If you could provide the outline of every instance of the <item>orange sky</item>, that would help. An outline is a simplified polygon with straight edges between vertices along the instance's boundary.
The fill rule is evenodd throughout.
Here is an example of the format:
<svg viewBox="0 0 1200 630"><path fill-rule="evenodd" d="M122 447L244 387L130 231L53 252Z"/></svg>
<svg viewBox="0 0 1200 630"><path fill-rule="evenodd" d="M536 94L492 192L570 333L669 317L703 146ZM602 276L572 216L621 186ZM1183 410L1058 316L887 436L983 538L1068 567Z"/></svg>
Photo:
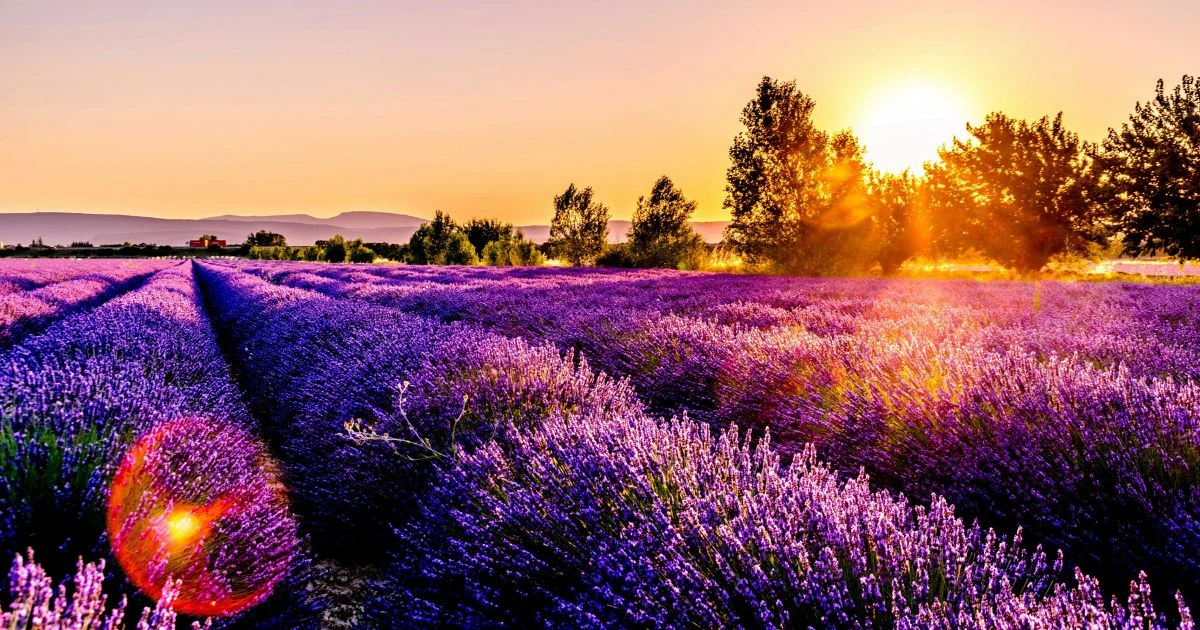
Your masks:
<svg viewBox="0 0 1200 630"><path fill-rule="evenodd" d="M1126 119L1135 101L1151 98L1157 77L1174 85L1184 73L1200 74L1200 4L1183 0L1066 2L741 2L676 1L496 2L491 0L424 2L290 2L69 2L31 0L0 3L0 211L64 210L191 218L226 213L309 213L324 217L346 210L383 210L429 216L440 207L459 219L491 215L521 224L549 222L551 198L571 182L592 187L617 218L626 218L657 176L667 174L700 203L696 219L721 219L727 150L741 110L761 75L793 80L817 101L817 121L829 129L864 126L879 95L895 85L933 84L956 96L974 121L993 109L1028 118L1063 110L1067 124L1090 140ZM932 155L935 146L916 146L913 156Z"/></svg>

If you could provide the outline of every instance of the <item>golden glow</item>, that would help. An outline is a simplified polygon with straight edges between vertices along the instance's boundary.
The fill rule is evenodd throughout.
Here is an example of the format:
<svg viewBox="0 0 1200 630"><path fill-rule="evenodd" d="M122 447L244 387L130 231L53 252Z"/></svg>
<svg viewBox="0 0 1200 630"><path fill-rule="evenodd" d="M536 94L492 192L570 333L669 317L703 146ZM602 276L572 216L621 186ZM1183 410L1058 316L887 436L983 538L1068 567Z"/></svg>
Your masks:
<svg viewBox="0 0 1200 630"><path fill-rule="evenodd" d="M167 518L168 538L171 550L177 550L185 548L195 542L202 532L202 523L191 510L175 509Z"/></svg>
<svg viewBox="0 0 1200 630"><path fill-rule="evenodd" d="M362 2L232 2L42 2L0 2L0 212L77 211L196 218L228 213L333 215L350 210L394 211L429 217L439 208L460 220L487 215L522 225L549 223L553 200L570 182L592 187L617 219L627 219L655 179L666 173L698 204L697 220L725 220L725 175L740 113L763 75L791 81L816 100L815 121L824 130L850 129L863 137L879 165L893 168L929 157L949 133L906 144L894 162L872 130L862 129L877 95L906 78L946 85L971 105L950 132L995 110L1031 120L1063 110L1073 130L1093 142L1129 118L1134 103L1151 97L1158 77L1172 85L1200 59L1200 3L1181 0L1094 3L1083 0L991 2L675 2Z"/></svg>
<svg viewBox="0 0 1200 630"><path fill-rule="evenodd" d="M893 85L872 100L856 130L860 140L865 146L867 159L879 170L898 173L906 168L915 173L923 172L923 162L937 158L937 147L951 141L955 135L963 136L969 109L958 95L939 85L926 82L913 82Z"/></svg>

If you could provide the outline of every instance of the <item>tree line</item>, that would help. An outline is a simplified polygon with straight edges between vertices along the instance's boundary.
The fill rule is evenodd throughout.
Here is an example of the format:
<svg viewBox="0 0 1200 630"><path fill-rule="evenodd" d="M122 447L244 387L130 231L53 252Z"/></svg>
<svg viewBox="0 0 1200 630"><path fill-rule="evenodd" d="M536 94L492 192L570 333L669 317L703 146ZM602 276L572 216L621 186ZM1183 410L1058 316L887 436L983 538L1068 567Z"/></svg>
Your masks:
<svg viewBox="0 0 1200 630"><path fill-rule="evenodd" d="M1200 260L1200 81L1186 76L1169 92L1160 79L1153 99L1137 104L1129 120L1098 143L1085 142L1064 125L1062 113L1029 121L994 112L939 149L937 159L924 164L924 174L880 172L867 163L863 146L850 130L829 133L813 124L814 100L791 83L764 77L741 113L742 128L730 146L724 206L732 216L722 244L756 268L782 273L808 275L851 275L878 269L884 275L896 273L904 262L916 256L954 259L972 251L1022 273L1035 272L1059 255L1088 255L1115 243L1118 252L1134 256L1153 254ZM370 262L377 255L412 264L541 265L549 256L570 265L704 269L711 250L690 225L697 206L665 175L653 183L648 196L639 197L625 244L608 244L610 209L595 199L593 188L570 185L554 199L549 241L539 247L512 225L495 219L473 219L460 225L440 210L403 245L334 239L309 248L287 248L281 236L260 232L247 240L251 256L344 262Z"/></svg>
<svg viewBox="0 0 1200 630"><path fill-rule="evenodd" d="M1200 259L1200 83L1187 76L1170 92L1160 79L1153 100L1137 104L1130 120L1097 144L1085 142L1063 125L1062 114L1029 121L993 112L980 124L966 124L966 136L940 148L937 160L925 164L924 175L880 173L865 162L862 146L849 130L829 135L812 123L813 100L790 83L764 78L740 117L743 127L730 148L726 206L732 217L725 240L748 260L782 272L815 275L863 272L877 264L884 274L895 272L905 260L917 256L952 258L972 249L1010 268L1027 273L1037 271L1056 255L1084 254L1115 239L1125 255L1161 254L1181 259Z"/></svg>

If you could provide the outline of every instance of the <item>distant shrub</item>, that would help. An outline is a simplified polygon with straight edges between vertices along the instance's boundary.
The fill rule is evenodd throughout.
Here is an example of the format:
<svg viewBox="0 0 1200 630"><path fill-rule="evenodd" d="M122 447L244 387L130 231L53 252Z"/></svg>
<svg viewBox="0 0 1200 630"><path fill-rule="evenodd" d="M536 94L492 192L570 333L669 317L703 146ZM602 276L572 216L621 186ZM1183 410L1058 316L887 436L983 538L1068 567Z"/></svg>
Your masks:
<svg viewBox="0 0 1200 630"><path fill-rule="evenodd" d="M622 244L614 244L606 246L603 253L596 259L595 264L600 267L629 268L633 268L637 266L637 261L628 244Z"/></svg>
<svg viewBox="0 0 1200 630"><path fill-rule="evenodd" d="M447 243L447 247L444 256L444 263L454 265L474 265L480 263L474 247L470 242L466 234L458 232L451 235Z"/></svg>
<svg viewBox="0 0 1200 630"><path fill-rule="evenodd" d="M370 248L366 247L360 240L351 244L348 250L347 261L351 263L373 263L378 255Z"/></svg>
<svg viewBox="0 0 1200 630"><path fill-rule="evenodd" d="M481 257L484 264L491 266L540 266L545 264L545 257L539 250L536 244L526 239L520 230L516 230L514 234L508 235L487 243L483 248Z"/></svg>

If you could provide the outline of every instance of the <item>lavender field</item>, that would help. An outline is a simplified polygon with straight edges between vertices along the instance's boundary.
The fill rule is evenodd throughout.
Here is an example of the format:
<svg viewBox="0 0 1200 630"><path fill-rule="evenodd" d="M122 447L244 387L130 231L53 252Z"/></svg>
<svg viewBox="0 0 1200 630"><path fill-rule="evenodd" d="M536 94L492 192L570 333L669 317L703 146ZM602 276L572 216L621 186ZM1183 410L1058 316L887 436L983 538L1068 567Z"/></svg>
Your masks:
<svg viewBox="0 0 1200 630"><path fill-rule="evenodd" d="M1116 283L791 278L661 271L353 265L216 260L0 262L0 557L13 563L9 592L0 593L0 627L174 627L191 623L251 627L1125 627L1194 627L1187 605L1200 601L1200 287Z"/></svg>

